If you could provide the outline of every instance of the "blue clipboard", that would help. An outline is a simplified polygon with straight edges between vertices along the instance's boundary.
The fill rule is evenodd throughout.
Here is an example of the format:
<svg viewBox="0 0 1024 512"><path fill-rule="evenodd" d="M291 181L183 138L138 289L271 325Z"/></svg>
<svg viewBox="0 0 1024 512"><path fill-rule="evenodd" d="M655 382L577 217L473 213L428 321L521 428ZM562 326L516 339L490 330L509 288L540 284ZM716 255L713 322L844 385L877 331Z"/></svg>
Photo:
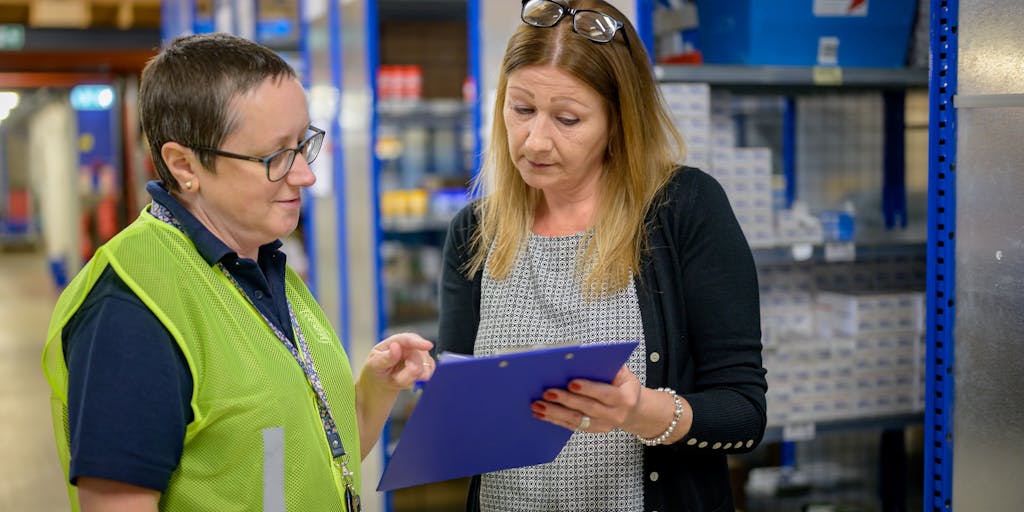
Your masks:
<svg viewBox="0 0 1024 512"><path fill-rule="evenodd" d="M573 433L568 429L534 418L530 406L548 388L563 388L575 377L609 383L639 343L632 341L555 347L484 357L440 357L434 375L426 385L406 424L377 488L384 491L500 470L550 462L557 456Z"/></svg>

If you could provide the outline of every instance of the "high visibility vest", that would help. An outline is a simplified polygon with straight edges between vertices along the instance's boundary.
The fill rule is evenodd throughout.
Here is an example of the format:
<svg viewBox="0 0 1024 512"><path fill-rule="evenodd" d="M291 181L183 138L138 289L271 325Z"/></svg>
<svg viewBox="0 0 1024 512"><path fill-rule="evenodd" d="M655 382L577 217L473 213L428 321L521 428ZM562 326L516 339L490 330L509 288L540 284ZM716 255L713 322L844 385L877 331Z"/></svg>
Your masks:
<svg viewBox="0 0 1024 512"><path fill-rule="evenodd" d="M197 253L191 241L177 229L145 212L136 221L104 245L62 293L51 320L43 356L44 373L52 389L51 406L59 455L67 478L70 458L67 412L68 377L60 334L106 267L110 266L164 325L180 347L193 378L191 406L195 418L187 427L182 458L160 500L160 511L344 511L344 487L340 468L332 457L311 386L301 367L251 304L216 266L212 267ZM354 383L349 361L328 319L299 277L289 267L286 278L286 292L312 356L356 477L355 488L360 489L360 449L356 418ZM78 511L77 489L68 485L73 510Z"/></svg>

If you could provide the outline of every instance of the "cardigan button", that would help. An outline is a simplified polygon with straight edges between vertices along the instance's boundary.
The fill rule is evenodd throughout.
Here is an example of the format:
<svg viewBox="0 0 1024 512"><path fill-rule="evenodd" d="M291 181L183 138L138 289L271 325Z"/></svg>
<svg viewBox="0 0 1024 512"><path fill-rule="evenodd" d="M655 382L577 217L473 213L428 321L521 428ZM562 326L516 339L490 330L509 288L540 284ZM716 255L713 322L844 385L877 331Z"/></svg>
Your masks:
<svg viewBox="0 0 1024 512"><path fill-rule="evenodd" d="M653 482L657 482L659 478L659 476L658 472L651 472L649 476L650 480Z"/></svg>
<svg viewBox="0 0 1024 512"><path fill-rule="evenodd" d="M649 357L650 357L650 361L656 363L660 361L660 354L657 352L652 352Z"/></svg>

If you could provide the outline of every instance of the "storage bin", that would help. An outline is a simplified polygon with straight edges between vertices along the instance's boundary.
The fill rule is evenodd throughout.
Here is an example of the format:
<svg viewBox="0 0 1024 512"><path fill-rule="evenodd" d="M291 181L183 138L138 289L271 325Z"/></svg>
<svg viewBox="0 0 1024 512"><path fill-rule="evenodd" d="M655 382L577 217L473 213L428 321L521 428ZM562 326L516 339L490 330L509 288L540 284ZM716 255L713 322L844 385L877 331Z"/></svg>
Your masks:
<svg viewBox="0 0 1024 512"><path fill-rule="evenodd" d="M779 65L809 66L816 65L836 65L846 67L904 67L918 0L791 0L783 2L768 0L697 0L699 21L698 42L706 64Z"/></svg>

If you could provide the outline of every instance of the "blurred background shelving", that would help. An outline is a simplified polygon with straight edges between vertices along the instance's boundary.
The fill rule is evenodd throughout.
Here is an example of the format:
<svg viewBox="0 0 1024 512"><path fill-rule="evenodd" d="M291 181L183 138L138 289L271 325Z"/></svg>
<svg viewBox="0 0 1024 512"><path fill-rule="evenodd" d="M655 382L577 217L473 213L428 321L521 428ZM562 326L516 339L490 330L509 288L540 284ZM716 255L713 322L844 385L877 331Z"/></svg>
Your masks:
<svg viewBox="0 0 1024 512"><path fill-rule="evenodd" d="M979 147L964 160L985 171L1018 160L1006 135L1019 132L1012 109L956 108L958 37L968 34L977 44L963 49L975 94L1013 89L1012 72L990 73L977 63L1006 68L1019 60L1019 38L997 28L1015 21L1007 0L973 2L966 18L974 30L959 31L959 2L954 0L822 1L768 5L750 0L612 0L636 25L655 60L653 69L688 145L688 163L714 175L726 190L753 250L761 285L764 354L769 382L769 426L765 441L754 453L729 458L737 499L745 512L844 510L858 511L947 510L952 506L952 379L976 393L995 387L997 360L983 350L993 338L1015 338L1005 293L1015 282L1015 253L1003 243L1019 234L981 206L1011 211L1014 205L988 182L1001 174L956 172L956 142ZM383 335L410 330L435 340L440 252L451 216L470 199L468 188L486 144L498 64L508 36L519 23L519 3L484 0L376 0L352 2L321 0L0 0L0 87L19 96L0 128L0 249L41 250L57 287L108 236L133 218L147 198L141 186L154 176L138 130L134 105L138 73L162 42L178 34L222 30L253 38L280 52L300 73L310 93L310 119L329 133L315 166L319 182L305 199L301 230L285 247L336 326L354 362ZM976 424L982 402L963 402L960 481L998 480L987 439L1001 439L1020 422L1002 421L998 429ZM462 509L465 479L376 495L367 482L367 509L411 512ZM984 308L986 321L956 325L959 337L1001 327L959 347L978 372L952 368L953 312ZM108 86L113 100L106 116L71 109L72 88L82 84ZM368 475L379 471L416 398L403 393L381 447L363 463ZM45 151L31 150L31 132L57 135L58 117L76 126L59 132L71 150L52 140ZM955 234L957 179L971 207L970 230ZM954 249L972 264L960 277L990 288L957 294ZM978 492L975 485L960 488L961 500Z"/></svg>

